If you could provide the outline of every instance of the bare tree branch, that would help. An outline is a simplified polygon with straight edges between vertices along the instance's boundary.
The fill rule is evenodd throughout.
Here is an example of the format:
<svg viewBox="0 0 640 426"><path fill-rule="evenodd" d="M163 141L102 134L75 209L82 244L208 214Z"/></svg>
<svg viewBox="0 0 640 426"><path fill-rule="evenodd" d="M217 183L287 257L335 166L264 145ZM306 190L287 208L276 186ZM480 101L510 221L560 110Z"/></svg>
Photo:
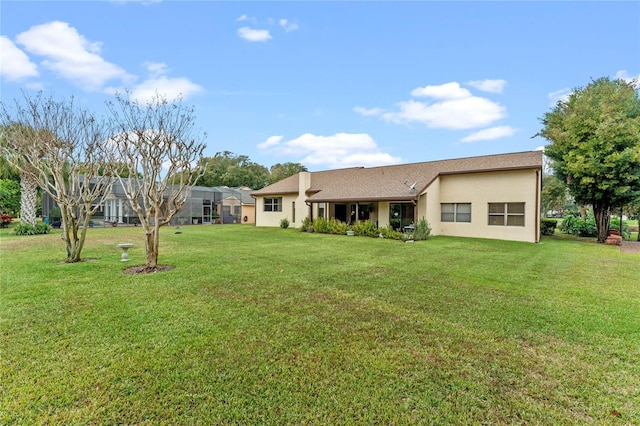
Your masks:
<svg viewBox="0 0 640 426"><path fill-rule="evenodd" d="M67 262L79 262L89 222L112 187L113 179L110 173L106 147L106 122L98 119L91 113L75 106L73 99L56 101L51 96L45 97L41 92L33 98L25 93L22 100L15 100L15 105L13 109L3 103L0 118L4 127L5 137L9 142L13 160L18 165L28 165L23 168L58 205L61 210L64 230L63 237L67 254Z"/></svg>
<svg viewBox="0 0 640 426"><path fill-rule="evenodd" d="M202 141L206 135L195 130L195 121L194 108L182 106L181 100L170 102L158 94L145 105L131 99L128 93L124 95L116 95L116 101L107 103L111 113L113 155L110 162L127 165L124 174L121 169L115 172L133 209L137 214L145 234L146 256L146 268L151 271L156 269L157 265L160 227L169 223L178 212L188 198L190 189L202 175L201 161L205 145Z"/></svg>

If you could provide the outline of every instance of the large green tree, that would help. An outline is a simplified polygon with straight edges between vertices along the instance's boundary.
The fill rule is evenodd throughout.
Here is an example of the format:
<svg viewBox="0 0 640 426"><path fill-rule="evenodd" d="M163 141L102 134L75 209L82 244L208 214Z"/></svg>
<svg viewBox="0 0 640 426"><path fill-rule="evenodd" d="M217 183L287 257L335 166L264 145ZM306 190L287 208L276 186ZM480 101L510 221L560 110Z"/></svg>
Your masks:
<svg viewBox="0 0 640 426"><path fill-rule="evenodd" d="M211 187L216 186L241 187L244 186L254 189L260 189L269 184L269 171L266 167L251 161L249 157L245 155L237 155L229 151L217 152L214 157L203 157L202 162L205 172L199 181L199 185Z"/></svg>
<svg viewBox="0 0 640 426"><path fill-rule="evenodd" d="M270 167L270 183L274 183L300 172L305 172L309 170L303 165L299 163L285 162L287 163L278 163Z"/></svg>
<svg viewBox="0 0 640 426"><path fill-rule="evenodd" d="M553 109L545 114L541 120L544 127L539 134L551 142L545 149L545 154L553 160L553 167L558 178L567 183L570 191L577 203L592 205L598 232L598 242L604 242L608 235L612 208L622 206L636 199L640 191L640 101L637 82L628 82L619 79L599 78L583 88L575 89L566 100L558 102Z"/></svg>

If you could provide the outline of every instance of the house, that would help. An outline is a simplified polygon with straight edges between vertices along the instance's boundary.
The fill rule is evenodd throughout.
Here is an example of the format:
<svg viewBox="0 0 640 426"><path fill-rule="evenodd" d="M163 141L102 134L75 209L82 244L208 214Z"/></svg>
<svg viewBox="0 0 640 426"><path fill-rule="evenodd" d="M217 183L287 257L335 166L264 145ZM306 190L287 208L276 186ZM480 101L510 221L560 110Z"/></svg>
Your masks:
<svg viewBox="0 0 640 426"><path fill-rule="evenodd" d="M171 225L226 223L252 223L255 216L252 209L254 200L251 196L251 189L245 187L239 188L191 186L187 192L188 196L184 204L171 221ZM96 226L103 226L107 224L135 224L139 221L137 214L131 207L121 183L115 180L111 190L106 196L98 210L92 217L92 223ZM43 216L54 223L55 219L51 214L57 206L48 194L43 193ZM243 215L252 221L242 221Z"/></svg>
<svg viewBox="0 0 640 426"><path fill-rule="evenodd" d="M252 190L247 187L232 188L226 187L215 187L222 193L221 206L221 215L223 223L234 223L255 224L255 199L251 196Z"/></svg>
<svg viewBox="0 0 640 426"><path fill-rule="evenodd" d="M319 217L352 223L358 220L371 220L379 227L391 226L399 230L409 230L420 218L425 218L431 227L433 235L460 236L534 242L539 242L541 173L543 152L539 151L523 152L369 168L361 167L314 172L302 172L251 193L255 200L256 226L279 226L281 220L287 218L294 227L300 227L307 216L311 221Z"/></svg>

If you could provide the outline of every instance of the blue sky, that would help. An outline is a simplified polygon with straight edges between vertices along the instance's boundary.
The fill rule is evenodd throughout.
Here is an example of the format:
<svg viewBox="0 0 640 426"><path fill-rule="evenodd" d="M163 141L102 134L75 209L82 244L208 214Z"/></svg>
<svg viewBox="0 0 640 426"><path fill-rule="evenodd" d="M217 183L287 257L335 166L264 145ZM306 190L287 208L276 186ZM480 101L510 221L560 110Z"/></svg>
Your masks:
<svg viewBox="0 0 640 426"><path fill-rule="evenodd" d="M600 77L631 79L640 75L640 2L257 2L187 1L1 1L0 6L0 56L1 98L4 103L20 97L22 91L43 90L61 97L73 96L92 111L105 112L104 101L126 88L143 101L157 90L171 98L181 93L186 104L195 105L198 124L207 134L205 156L228 150L268 167L278 162L300 162L312 170L415 162L532 150L548 143L542 138L532 138L541 128L539 118L572 90Z"/></svg>

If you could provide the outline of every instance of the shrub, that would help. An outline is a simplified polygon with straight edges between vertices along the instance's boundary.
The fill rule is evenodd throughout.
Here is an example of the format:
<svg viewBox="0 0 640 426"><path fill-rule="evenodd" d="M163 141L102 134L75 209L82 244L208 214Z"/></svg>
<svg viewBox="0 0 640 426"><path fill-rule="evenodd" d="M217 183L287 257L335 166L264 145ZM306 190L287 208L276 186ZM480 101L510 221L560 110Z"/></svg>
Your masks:
<svg viewBox="0 0 640 426"><path fill-rule="evenodd" d="M51 226L43 222L38 222L35 227L35 233L38 234L48 234L52 230Z"/></svg>
<svg viewBox="0 0 640 426"><path fill-rule="evenodd" d="M11 223L13 218L11 215L7 214L1 214L0 217L0 228L4 228L9 226Z"/></svg>
<svg viewBox="0 0 640 426"><path fill-rule="evenodd" d="M557 220L553 219L543 218L541 220L540 227L542 236L543 235L554 235L557 224Z"/></svg>
<svg viewBox="0 0 640 426"><path fill-rule="evenodd" d="M397 240L402 240L405 234L401 232L396 230L390 225L386 226L388 227L380 228L379 230L381 235L385 238Z"/></svg>
<svg viewBox="0 0 640 426"><path fill-rule="evenodd" d="M347 224L336 220L336 219L333 218L328 221L328 230L330 234L344 235L346 232L348 227Z"/></svg>
<svg viewBox="0 0 640 426"><path fill-rule="evenodd" d="M597 236L597 229L593 215L588 215L586 220L582 220L578 212L571 212L566 215L559 228L562 232L573 235L584 237L593 237Z"/></svg>
<svg viewBox="0 0 640 426"><path fill-rule="evenodd" d="M314 221L313 225L315 232L327 234L325 233L329 233L329 224L328 222L325 218L321 217Z"/></svg>
<svg viewBox="0 0 640 426"><path fill-rule="evenodd" d="M47 234L51 231L52 227L46 223L38 222L35 227L31 225L24 223L20 223L15 227L13 231L15 235L24 236L30 235Z"/></svg>
<svg viewBox="0 0 640 426"><path fill-rule="evenodd" d="M280 222L280 227L284 229L288 228L290 224L289 220L286 218L282 218Z"/></svg>
<svg viewBox="0 0 640 426"><path fill-rule="evenodd" d="M34 226L24 223L18 223L20 224L16 225L13 231L15 235L24 236L30 235L34 235L36 234L36 230Z"/></svg>
<svg viewBox="0 0 640 426"><path fill-rule="evenodd" d="M570 212L564 219L558 228L563 232L571 235L575 235L583 237L597 237L597 229L594 216L591 213L586 216L585 220L582 220L577 212ZM612 217L610 221L610 229L616 230L620 230L620 222L618 217ZM628 225L623 222L622 237L625 238L630 238L630 233Z"/></svg>
<svg viewBox="0 0 640 426"><path fill-rule="evenodd" d="M379 232L377 228L373 222L369 220L365 221L358 221L354 224L352 228L356 236L379 237Z"/></svg>
<svg viewBox="0 0 640 426"><path fill-rule="evenodd" d="M431 233L431 229L428 223L423 216L418 222L414 232L414 239L417 241L422 240L426 240L430 237Z"/></svg>
<svg viewBox="0 0 640 426"><path fill-rule="evenodd" d="M313 224L311 222L309 216L305 217L302 223L301 232L313 232L314 230Z"/></svg>

